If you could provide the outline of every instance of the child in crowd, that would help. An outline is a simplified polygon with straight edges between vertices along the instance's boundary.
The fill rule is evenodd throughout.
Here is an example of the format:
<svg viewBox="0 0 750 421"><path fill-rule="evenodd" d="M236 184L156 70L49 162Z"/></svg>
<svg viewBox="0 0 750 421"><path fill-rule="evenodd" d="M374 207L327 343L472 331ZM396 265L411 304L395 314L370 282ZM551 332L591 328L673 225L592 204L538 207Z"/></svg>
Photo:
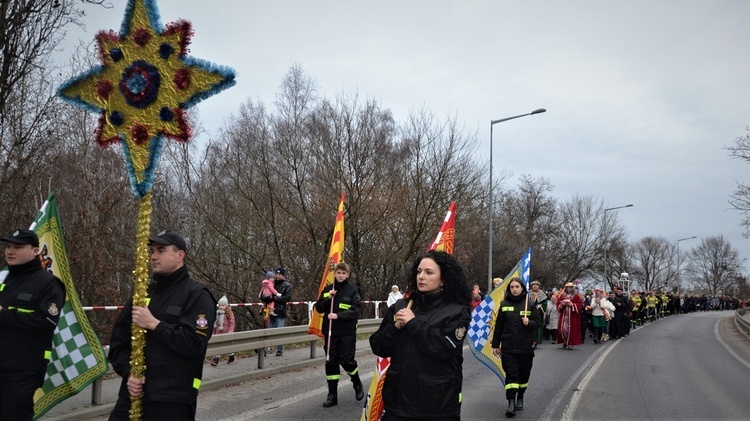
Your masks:
<svg viewBox="0 0 750 421"><path fill-rule="evenodd" d="M278 294L274 287L275 281L275 274L269 270L266 274L266 278L262 282L262 286L259 294L259 298L263 299L265 297L274 296ZM264 304L263 307L264 318L267 320L269 316L275 316L274 309L275 302L271 301Z"/></svg>
<svg viewBox="0 0 750 421"><path fill-rule="evenodd" d="M556 339L557 331L556 333L559 317L559 312L556 307L557 300L558 298L556 294L551 294L549 297L550 305L547 306L547 313L545 317L545 331L549 338L554 341Z"/></svg>
<svg viewBox="0 0 750 421"><path fill-rule="evenodd" d="M222 296L219 300L216 318L213 331L214 335L229 333L234 332L235 326L235 318L226 296ZM212 358L211 362L211 366L217 366L222 356L218 355ZM236 361L234 353L229 353L227 364L230 365Z"/></svg>

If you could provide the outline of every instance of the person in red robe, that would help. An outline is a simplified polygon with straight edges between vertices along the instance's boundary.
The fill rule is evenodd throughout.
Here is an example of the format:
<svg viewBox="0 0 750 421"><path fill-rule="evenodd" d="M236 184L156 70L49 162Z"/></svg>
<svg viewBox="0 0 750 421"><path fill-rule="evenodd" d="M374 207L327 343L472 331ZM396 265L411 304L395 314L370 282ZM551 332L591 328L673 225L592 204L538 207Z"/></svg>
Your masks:
<svg viewBox="0 0 750 421"><path fill-rule="evenodd" d="M574 345L578 345L582 344L581 333L581 320L580 313L583 306L583 303L580 297L575 291L574 285L571 281L564 285L564 290L559 294L556 306L559 312L559 316L556 343L563 343L563 348L572 349Z"/></svg>

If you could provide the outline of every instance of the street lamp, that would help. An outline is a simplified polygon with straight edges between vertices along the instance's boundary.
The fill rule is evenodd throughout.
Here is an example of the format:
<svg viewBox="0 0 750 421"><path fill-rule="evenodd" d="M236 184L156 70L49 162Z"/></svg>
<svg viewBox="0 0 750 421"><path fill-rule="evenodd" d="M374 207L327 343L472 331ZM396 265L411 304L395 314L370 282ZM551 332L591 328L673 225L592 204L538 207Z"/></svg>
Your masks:
<svg viewBox="0 0 750 421"><path fill-rule="evenodd" d="M495 120L491 120L490 129L490 152L489 191L489 244L488 251L489 255L488 270L488 294L492 289L492 257L493 235L493 188L492 184L493 178L493 166L492 162L493 154L493 126L496 124L522 117L538 114L546 112L546 109L540 108L528 113L499 119Z"/></svg>
<svg viewBox="0 0 750 421"><path fill-rule="evenodd" d="M678 258L677 279L677 287L681 292L681 282L680 278L681 266L680 242L689 240L697 238L697 236L692 236L690 237L682 238L677 240L677 250Z"/></svg>
<svg viewBox="0 0 750 421"><path fill-rule="evenodd" d="M609 245L607 244L605 245L604 264L604 275L605 287L609 285L607 271L608 271L607 266L607 254ZM605 229L606 227L606 212L620 209L624 208L633 207L633 204L627 204L629 205L617 206L619 207L605 208L603 214ZM606 235L606 228L605 230L605 237Z"/></svg>

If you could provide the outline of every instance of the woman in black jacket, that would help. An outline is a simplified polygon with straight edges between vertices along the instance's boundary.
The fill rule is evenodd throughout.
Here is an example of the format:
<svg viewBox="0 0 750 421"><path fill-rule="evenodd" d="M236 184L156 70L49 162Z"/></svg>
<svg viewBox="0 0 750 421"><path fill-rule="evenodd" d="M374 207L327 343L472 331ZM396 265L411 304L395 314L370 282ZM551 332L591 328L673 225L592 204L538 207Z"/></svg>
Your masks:
<svg viewBox="0 0 750 421"><path fill-rule="evenodd" d="M501 355L502 366L505 373L505 386L508 405L506 412L506 417L514 417L516 410L523 410L523 396L528 386L534 355L533 342L533 332L541 326L542 322L533 302L529 300L526 288L519 278L512 278L509 284L496 319L492 340L493 355Z"/></svg>
<svg viewBox="0 0 750 421"><path fill-rule="evenodd" d="M407 277L409 296L399 300L388 309L379 328L370 338L371 347L376 356L392 358L386 375L383 388L384 414L383 421L420 418L435 420L460 420L462 379L462 348L470 317L468 310L471 298L464 271L454 257L444 252L430 251L416 259Z"/></svg>

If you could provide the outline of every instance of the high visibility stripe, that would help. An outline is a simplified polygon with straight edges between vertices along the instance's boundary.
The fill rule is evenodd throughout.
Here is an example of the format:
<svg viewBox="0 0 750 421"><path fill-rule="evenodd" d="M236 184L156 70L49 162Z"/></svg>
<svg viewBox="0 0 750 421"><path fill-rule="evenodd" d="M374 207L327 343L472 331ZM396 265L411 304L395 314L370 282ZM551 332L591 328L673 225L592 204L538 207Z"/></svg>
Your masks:
<svg viewBox="0 0 750 421"><path fill-rule="evenodd" d="M6 285L7 284L2 283L1 285L0 283L0 291L1 293L4 289Z"/></svg>
<svg viewBox="0 0 750 421"><path fill-rule="evenodd" d="M147 297L145 298L146 304L146 306L149 306L151 299L151 297Z"/></svg>
<svg viewBox="0 0 750 421"><path fill-rule="evenodd" d="M330 297L330 293L329 292L325 292L323 295L323 298L328 298Z"/></svg>
<svg viewBox="0 0 750 421"><path fill-rule="evenodd" d="M340 374L335 374L337 375L328 375L327 374L326 379L330 381L331 380L339 380L340 378Z"/></svg>
<svg viewBox="0 0 750 421"><path fill-rule="evenodd" d="M51 358L52 353L51 350L45 350L44 354L44 358L47 360L50 360Z"/></svg>
<svg viewBox="0 0 750 421"><path fill-rule="evenodd" d="M351 305L350 304L340 303L339 306L339 308L343 309L347 310L345 309L350 309L351 307Z"/></svg>
<svg viewBox="0 0 750 421"><path fill-rule="evenodd" d="M460 404L462 401L462 393L459 393L458 400Z"/></svg>
<svg viewBox="0 0 750 421"><path fill-rule="evenodd" d="M20 313L32 313L35 311L31 309L29 309L21 308L13 306L9 306L8 309L9 310L15 310Z"/></svg>
<svg viewBox="0 0 750 421"><path fill-rule="evenodd" d="M358 373L358 367L351 372L347 372L348 375L353 376Z"/></svg>
<svg viewBox="0 0 750 421"><path fill-rule="evenodd" d="M501 311L505 312L507 311L511 311L511 312L515 310L515 308L511 306L501 307Z"/></svg>
<svg viewBox="0 0 750 421"><path fill-rule="evenodd" d="M194 378L193 383L193 387L194 389L199 390L201 386L202 382L202 380L197 378Z"/></svg>
<svg viewBox="0 0 750 421"><path fill-rule="evenodd" d="M529 383L522 383L524 384L520 384L520 388L528 388Z"/></svg>
<svg viewBox="0 0 750 421"><path fill-rule="evenodd" d="M519 388L519 384L517 383L507 383L505 387L506 390L513 389L517 389Z"/></svg>
<svg viewBox="0 0 750 421"><path fill-rule="evenodd" d="M529 316L533 313L530 311L520 311L520 315L523 316Z"/></svg>

